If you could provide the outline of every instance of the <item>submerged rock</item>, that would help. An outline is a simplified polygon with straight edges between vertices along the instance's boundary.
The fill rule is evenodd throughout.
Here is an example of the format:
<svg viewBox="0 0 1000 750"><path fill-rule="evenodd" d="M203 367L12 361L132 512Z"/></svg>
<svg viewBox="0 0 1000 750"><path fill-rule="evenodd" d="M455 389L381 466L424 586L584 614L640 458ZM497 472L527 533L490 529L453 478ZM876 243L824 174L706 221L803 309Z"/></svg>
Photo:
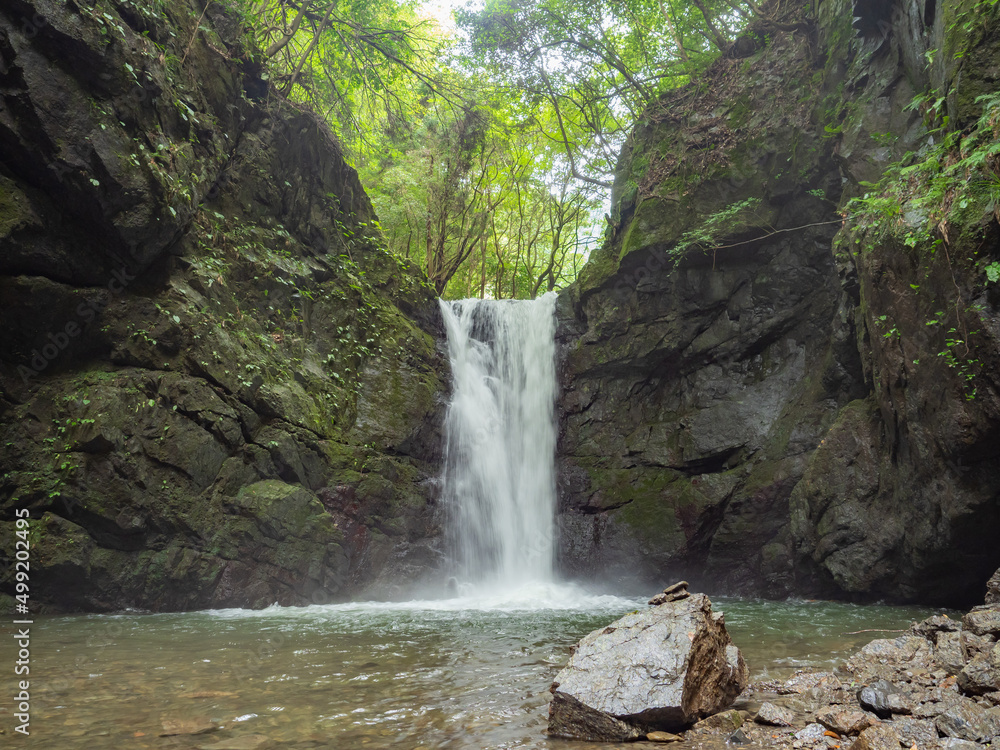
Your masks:
<svg viewBox="0 0 1000 750"><path fill-rule="evenodd" d="M680 736L672 733L659 731L656 731L646 734L645 739L650 742L664 742L662 743L682 741L684 739Z"/></svg>
<svg viewBox="0 0 1000 750"><path fill-rule="evenodd" d="M729 707L747 684L749 673L740 651L729 639L722 613L712 613L710 600L702 593L627 615L604 628L594 631L579 642L568 664L556 677L550 689L553 694L548 725L549 735L574 739L618 741L637 739L652 731L675 731Z"/></svg>

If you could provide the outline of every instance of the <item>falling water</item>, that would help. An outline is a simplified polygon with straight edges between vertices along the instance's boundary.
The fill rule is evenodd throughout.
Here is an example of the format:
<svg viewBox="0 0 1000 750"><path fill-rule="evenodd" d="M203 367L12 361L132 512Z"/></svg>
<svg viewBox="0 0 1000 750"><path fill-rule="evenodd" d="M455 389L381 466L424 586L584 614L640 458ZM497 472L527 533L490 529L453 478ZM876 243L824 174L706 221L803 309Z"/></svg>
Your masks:
<svg viewBox="0 0 1000 750"><path fill-rule="evenodd" d="M530 581L549 581L553 571L555 493L554 460L556 436L554 405L556 394L554 324L555 292L532 301L484 300L441 301L453 378L453 393L446 417L444 496L450 516L450 535L462 579L471 582L487 582L510 586Z"/></svg>

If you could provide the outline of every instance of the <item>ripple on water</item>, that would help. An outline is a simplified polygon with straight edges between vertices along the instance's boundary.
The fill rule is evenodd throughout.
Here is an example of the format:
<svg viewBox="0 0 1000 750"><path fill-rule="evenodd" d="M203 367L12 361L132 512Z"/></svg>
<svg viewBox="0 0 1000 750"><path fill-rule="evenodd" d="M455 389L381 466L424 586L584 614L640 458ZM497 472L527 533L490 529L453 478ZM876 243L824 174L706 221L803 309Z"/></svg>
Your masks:
<svg viewBox="0 0 1000 750"><path fill-rule="evenodd" d="M163 728L196 720L220 727L211 734L189 738L178 746L195 747L258 734L293 744L289 747L524 748L575 750L592 747L585 743L549 742L544 736L548 684L568 657L568 648L586 633L646 604L644 599L595 594L574 586L536 585L519 590L494 590L453 599L328 605L153 615L126 613L120 615L37 618L33 635L31 747L70 750L99 746L164 747ZM883 634L852 632L882 627L892 631L930 613L926 610L799 601L769 602L717 598L733 638L744 651L755 678L784 676L798 667L829 668L857 646Z"/></svg>

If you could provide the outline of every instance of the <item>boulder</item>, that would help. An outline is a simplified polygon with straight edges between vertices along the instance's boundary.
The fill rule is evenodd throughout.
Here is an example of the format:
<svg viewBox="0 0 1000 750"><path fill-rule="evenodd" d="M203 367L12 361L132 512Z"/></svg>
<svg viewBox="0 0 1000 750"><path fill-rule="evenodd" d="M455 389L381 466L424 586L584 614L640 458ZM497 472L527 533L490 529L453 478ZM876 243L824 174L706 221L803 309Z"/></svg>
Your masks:
<svg viewBox="0 0 1000 750"><path fill-rule="evenodd" d="M862 687L856 694L861 707L874 713L881 718L888 718L893 712L892 697L899 695L899 690L891 683L885 680L879 680L869 685Z"/></svg>
<svg viewBox="0 0 1000 750"><path fill-rule="evenodd" d="M987 593L984 601L988 604L1000 604L1000 569L998 569L989 580L987 583Z"/></svg>
<svg viewBox="0 0 1000 750"><path fill-rule="evenodd" d="M1000 606L992 605L986 605L974 609L966 614L963 618L963 627L975 635L1000 637Z"/></svg>
<svg viewBox="0 0 1000 750"><path fill-rule="evenodd" d="M554 697L550 704L548 732L551 736L596 741L619 741L637 739L652 731L674 731L728 708L748 683L748 669L738 648L733 645L725 627L723 613L712 613L710 600L703 593L624 616L607 627L593 631L579 642L566 667L557 675L550 689Z"/></svg>
<svg viewBox="0 0 1000 750"><path fill-rule="evenodd" d="M850 747L850 750L900 750L900 737L892 727L884 724L880 724L864 730Z"/></svg>
<svg viewBox="0 0 1000 750"><path fill-rule="evenodd" d="M790 710L776 706L768 702L763 702L754 718L755 723L772 726L785 727L793 726L794 716Z"/></svg>
<svg viewBox="0 0 1000 750"><path fill-rule="evenodd" d="M831 706L817 713L815 720L839 735L857 735L877 722L875 717L863 711L850 709L838 706Z"/></svg>
<svg viewBox="0 0 1000 750"><path fill-rule="evenodd" d="M996 644L989 653L977 655L962 669L958 676L958 687L965 693L969 695L980 695L994 692L1000 690L1000 644Z"/></svg>
<svg viewBox="0 0 1000 750"><path fill-rule="evenodd" d="M966 700L954 705L939 715L935 721L936 727L941 735L974 742L981 742L985 743L1000 735L1000 712L996 709L987 710L970 700Z"/></svg>

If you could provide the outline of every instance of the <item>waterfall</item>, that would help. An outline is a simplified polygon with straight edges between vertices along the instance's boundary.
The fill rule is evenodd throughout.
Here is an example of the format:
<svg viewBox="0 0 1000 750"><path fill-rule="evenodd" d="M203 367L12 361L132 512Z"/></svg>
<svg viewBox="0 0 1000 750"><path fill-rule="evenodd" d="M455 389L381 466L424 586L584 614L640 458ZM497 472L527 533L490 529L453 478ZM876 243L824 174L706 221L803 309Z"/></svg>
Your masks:
<svg viewBox="0 0 1000 750"><path fill-rule="evenodd" d="M529 581L545 582L552 579L554 550L555 480L554 461L556 437L554 406L556 395L554 324L555 292L532 301L466 299L440 303L446 327L454 388L445 423L444 499L448 511L450 540L462 580L512 586Z"/></svg>

